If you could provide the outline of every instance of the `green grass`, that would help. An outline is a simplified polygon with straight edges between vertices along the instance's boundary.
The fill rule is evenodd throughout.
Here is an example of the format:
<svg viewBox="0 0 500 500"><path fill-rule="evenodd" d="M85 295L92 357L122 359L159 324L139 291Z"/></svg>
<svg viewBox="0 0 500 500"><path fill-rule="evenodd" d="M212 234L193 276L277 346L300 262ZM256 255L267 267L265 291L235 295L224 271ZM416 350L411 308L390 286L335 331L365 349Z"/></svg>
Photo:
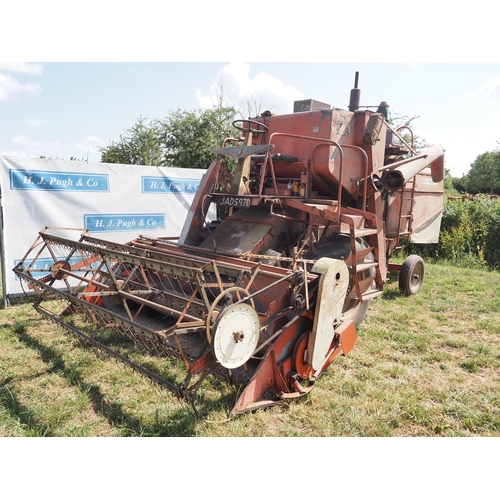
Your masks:
<svg viewBox="0 0 500 500"><path fill-rule="evenodd" d="M406 297L399 293L396 274L392 274L383 296L374 300L358 333L357 343L348 355L335 360L308 396L267 409L225 420L236 398L236 390L225 383L209 380L202 386L204 418L197 418L190 406L109 358L83 347L74 337L41 318L29 304L17 304L0 311L0 436L500 436L500 273L427 263L424 286L418 295ZM149 355L141 355L141 362L171 370L176 368Z"/></svg>

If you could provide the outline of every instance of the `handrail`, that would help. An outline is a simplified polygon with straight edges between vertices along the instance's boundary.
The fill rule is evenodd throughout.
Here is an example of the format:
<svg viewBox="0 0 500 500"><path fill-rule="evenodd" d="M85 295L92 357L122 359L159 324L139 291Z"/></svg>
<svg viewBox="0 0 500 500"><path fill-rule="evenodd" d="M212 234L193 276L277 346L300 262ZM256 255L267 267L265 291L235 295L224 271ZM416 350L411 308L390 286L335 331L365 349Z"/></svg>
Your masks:
<svg viewBox="0 0 500 500"><path fill-rule="evenodd" d="M324 138L316 138L309 136L305 136L287 133L276 132L272 134L269 139L270 144L272 140L275 136L283 136L312 141L320 142L322 144L317 144L312 151L313 151L319 146L328 144L336 146L339 150L340 154L340 161L339 184L337 196L338 207L342 206L341 205L342 178L343 154L341 146L337 142L323 139ZM340 219L340 208L338 208L337 213L337 223Z"/></svg>
<svg viewBox="0 0 500 500"><path fill-rule="evenodd" d="M401 126L396 129L396 132L398 132L403 129L404 129L408 130L411 136L411 149L415 148L414 147L414 136L413 132L410 127L409 127L405 125L403 126Z"/></svg>
<svg viewBox="0 0 500 500"><path fill-rule="evenodd" d="M389 123L385 120L386 127L390 130L401 140L403 144L409 148L412 155L416 155L417 154L413 147L413 142L411 146L408 144L398 132L401 128L408 128L410 131L412 135L412 142L413 140L413 133L410 128L406 126L402 126L397 129L392 128Z"/></svg>
<svg viewBox="0 0 500 500"><path fill-rule="evenodd" d="M343 160L344 156L342 148L339 144L334 141L324 141L321 143L316 145L313 149L311 153L311 157L313 156L312 154L318 146L329 144L333 145L337 147L340 155L339 172L338 182L337 203L337 223L340 219L340 213L342 194L342 188L343 166Z"/></svg>
<svg viewBox="0 0 500 500"><path fill-rule="evenodd" d="M362 154L364 167L364 173L363 177L364 181L363 186L363 211L365 210L367 195L368 158L366 153L361 147L353 145L341 145L335 141L322 138L318 138L289 133L279 132L275 132L270 135L269 140L269 144L272 144L274 137L287 137L318 142L311 152L311 159L316 148L323 145L328 145L336 147L338 149L340 158L338 182L337 201L337 206L341 208L342 194L343 167L344 155L343 148L351 148L359 150ZM266 155L265 165L263 173L267 172L267 164L269 161L271 168L271 173L273 177L273 183L276 190L276 181L274 177L274 169L270 155ZM337 209L337 223L340 219L340 208ZM259 188L259 195L262 195L262 179Z"/></svg>

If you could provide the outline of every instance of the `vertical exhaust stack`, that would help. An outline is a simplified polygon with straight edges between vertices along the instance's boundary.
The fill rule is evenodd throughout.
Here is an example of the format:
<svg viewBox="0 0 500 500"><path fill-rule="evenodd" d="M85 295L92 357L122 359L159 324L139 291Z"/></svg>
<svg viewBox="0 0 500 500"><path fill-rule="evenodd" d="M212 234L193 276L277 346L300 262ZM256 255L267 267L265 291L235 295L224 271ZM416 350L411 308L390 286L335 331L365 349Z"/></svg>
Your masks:
<svg viewBox="0 0 500 500"><path fill-rule="evenodd" d="M360 89L358 88L358 84L359 72L355 72L355 78L354 87L351 91L350 96L349 108L348 108L350 112L353 112L359 109L360 105Z"/></svg>

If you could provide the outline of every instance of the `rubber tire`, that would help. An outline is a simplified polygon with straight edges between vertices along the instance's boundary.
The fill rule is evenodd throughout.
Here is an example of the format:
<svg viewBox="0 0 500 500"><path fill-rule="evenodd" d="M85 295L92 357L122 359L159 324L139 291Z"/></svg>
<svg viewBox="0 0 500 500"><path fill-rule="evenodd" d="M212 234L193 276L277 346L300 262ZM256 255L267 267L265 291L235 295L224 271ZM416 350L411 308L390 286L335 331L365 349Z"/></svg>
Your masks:
<svg viewBox="0 0 500 500"><path fill-rule="evenodd" d="M408 296L418 293L421 288L423 283L425 267L423 259L417 255L410 255L405 260L401 268L399 275L399 290Z"/></svg>
<svg viewBox="0 0 500 500"><path fill-rule="evenodd" d="M344 312L341 317L343 321L352 320L356 328L356 330L365 318L369 308L372 300L371 299L363 302L358 302L354 307Z"/></svg>

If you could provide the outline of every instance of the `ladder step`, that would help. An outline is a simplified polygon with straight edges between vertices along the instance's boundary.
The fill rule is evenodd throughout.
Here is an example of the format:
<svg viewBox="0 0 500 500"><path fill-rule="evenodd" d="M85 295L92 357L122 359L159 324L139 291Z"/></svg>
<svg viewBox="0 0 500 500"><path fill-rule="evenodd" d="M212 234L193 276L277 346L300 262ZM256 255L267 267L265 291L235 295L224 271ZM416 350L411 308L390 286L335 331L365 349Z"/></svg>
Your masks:
<svg viewBox="0 0 500 500"><path fill-rule="evenodd" d="M379 231L375 228L363 228L361 229L355 229L354 233L355 237L362 237L377 234L378 232Z"/></svg>
<svg viewBox="0 0 500 500"><path fill-rule="evenodd" d="M355 230L364 229L365 217L358 215L343 215L341 218L342 225L341 228L342 232L349 233L350 227L354 227Z"/></svg>
<svg viewBox="0 0 500 500"><path fill-rule="evenodd" d="M368 254L374 250L373 246L363 249L358 249L356 252L356 257L358 261L360 261L364 259ZM351 253L348 258L345 261L346 265L352 267L352 264L353 256Z"/></svg>
<svg viewBox="0 0 500 500"><path fill-rule="evenodd" d="M368 262L364 263L360 263L356 265L356 270L357 272L361 272L371 268L374 268L378 266L378 262ZM350 268L354 267L352 265L348 265L349 269Z"/></svg>
<svg viewBox="0 0 500 500"><path fill-rule="evenodd" d="M374 299L375 298L383 294L383 291L370 289L370 290L362 294L362 300L363 302ZM349 297L352 299L356 299L357 298L357 294L353 291L352 291Z"/></svg>
<svg viewBox="0 0 500 500"><path fill-rule="evenodd" d="M370 300L379 296L383 294L383 291L379 290L372 290L362 295L362 298L363 302L366 301Z"/></svg>
<svg viewBox="0 0 500 500"><path fill-rule="evenodd" d="M360 281L359 280L359 285L361 289L361 290L365 290L364 294L362 292L362 296L373 291L375 291L370 287L372 286L374 277L372 276L367 278ZM358 298L358 296L356 286L353 286L349 296L350 299L354 299Z"/></svg>

